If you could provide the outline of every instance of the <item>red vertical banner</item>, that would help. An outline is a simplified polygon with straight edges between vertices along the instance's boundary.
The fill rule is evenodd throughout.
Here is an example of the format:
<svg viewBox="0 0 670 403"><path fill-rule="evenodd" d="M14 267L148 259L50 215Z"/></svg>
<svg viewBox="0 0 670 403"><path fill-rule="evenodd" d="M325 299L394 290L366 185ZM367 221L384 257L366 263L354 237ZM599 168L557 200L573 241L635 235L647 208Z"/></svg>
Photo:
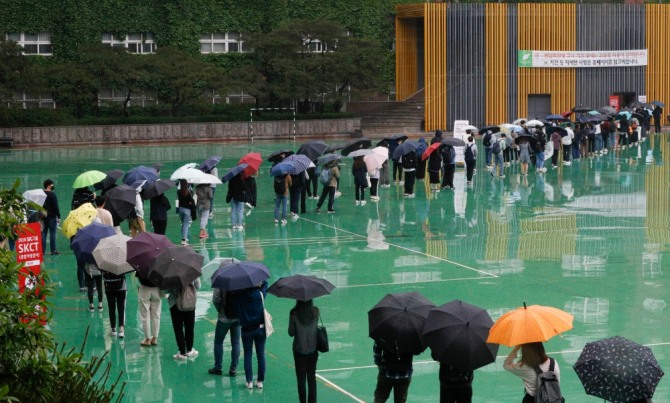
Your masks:
<svg viewBox="0 0 670 403"><path fill-rule="evenodd" d="M610 95L609 98L609 106L613 107L617 112L620 110L620 97L617 95Z"/></svg>
<svg viewBox="0 0 670 403"><path fill-rule="evenodd" d="M15 243L16 256L18 263L25 263L18 273L18 285L20 293L31 292L35 297L45 299L40 294L40 289L43 284L43 280L39 280L41 272L41 265L43 261L42 242L42 235L40 223L30 223L19 225L16 232L18 237ZM24 318L21 320L26 321L38 319L42 325L46 325L46 313L39 304L36 303L36 314L28 318Z"/></svg>

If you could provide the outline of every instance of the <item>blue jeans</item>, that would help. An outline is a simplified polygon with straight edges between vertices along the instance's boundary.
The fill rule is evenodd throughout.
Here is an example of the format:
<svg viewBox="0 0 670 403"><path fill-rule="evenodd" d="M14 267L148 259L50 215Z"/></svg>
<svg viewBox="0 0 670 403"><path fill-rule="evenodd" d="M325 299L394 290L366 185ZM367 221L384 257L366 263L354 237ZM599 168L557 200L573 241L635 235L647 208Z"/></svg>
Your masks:
<svg viewBox="0 0 670 403"><path fill-rule="evenodd" d="M233 200L231 202L231 222L233 226L243 226L243 220L244 202Z"/></svg>
<svg viewBox="0 0 670 403"><path fill-rule="evenodd" d="M230 322L224 322L217 320L214 339L214 357L215 361L214 368L222 370L223 344L225 337L230 329L230 339L232 348L231 353L230 371L235 371L239 362L240 348L241 328L238 321Z"/></svg>
<svg viewBox="0 0 670 403"><path fill-rule="evenodd" d="M244 366L246 382L253 382L253 371L252 364L253 348L255 345L258 368L257 382L263 382L264 380L266 363L265 362L265 348L266 336L264 327L260 327L255 330L246 332L242 332L242 340L244 352Z"/></svg>
<svg viewBox="0 0 670 403"><path fill-rule="evenodd" d="M49 232L50 248L51 253L57 250L56 245L56 237L57 221L57 217L54 217L45 219L43 231L42 236L42 245L43 253L46 253L46 244L47 232Z"/></svg>
<svg viewBox="0 0 670 403"><path fill-rule="evenodd" d="M287 205L288 201L288 196L284 195L275 195L275 207L274 216L276 220L280 219L285 220L286 218ZM280 206L281 208L281 218L279 214L280 210Z"/></svg>
<svg viewBox="0 0 670 403"><path fill-rule="evenodd" d="M498 154L494 154L493 156L494 160L494 165L493 174L495 175L497 171L499 176L502 176L504 171L504 165L503 154L504 153L500 152Z"/></svg>
<svg viewBox="0 0 670 403"><path fill-rule="evenodd" d="M603 147L603 139L601 134L596 134L595 139L595 152L602 151Z"/></svg>
<svg viewBox="0 0 670 403"><path fill-rule="evenodd" d="M183 207L179 207L178 212L179 217L181 221L181 238L184 240L188 240L189 236L189 231L191 223L191 210Z"/></svg>
<svg viewBox="0 0 670 403"><path fill-rule="evenodd" d="M539 169L540 169L544 167L545 157L545 153L543 152L536 152L535 157L536 155L536 168Z"/></svg>
<svg viewBox="0 0 670 403"><path fill-rule="evenodd" d="M485 152L485 161L487 166L490 166L492 161L492 152L491 147L486 147L484 148Z"/></svg>

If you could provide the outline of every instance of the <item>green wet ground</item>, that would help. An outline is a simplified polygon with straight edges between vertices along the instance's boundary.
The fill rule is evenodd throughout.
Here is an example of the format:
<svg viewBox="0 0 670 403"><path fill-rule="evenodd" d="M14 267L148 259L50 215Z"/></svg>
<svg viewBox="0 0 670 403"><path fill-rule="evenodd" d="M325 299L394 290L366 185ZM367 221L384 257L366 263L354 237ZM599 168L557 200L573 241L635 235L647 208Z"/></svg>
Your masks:
<svg viewBox="0 0 670 403"><path fill-rule="evenodd" d="M272 225L273 197L268 163L263 164L259 184L259 207L246 217L246 233L231 233L225 185L217 189L207 242L198 242L196 228L191 228L193 247L208 259L230 256L263 262L273 270L270 282L287 275L299 273L325 277L337 286L332 295L317 300L330 335L331 351L318 359L320 402L372 401L377 369L372 364L372 341L367 336L367 311L388 292L419 291L438 305L457 298L485 308L494 319L524 303L550 305L574 314L574 330L545 344L561 367L562 389L569 402L600 401L586 395L572 367L585 343L618 334L651 347L664 369L670 368L669 310L667 306L670 230L670 144L664 135L645 142L641 147L578 162L540 177L531 172L527 179L519 177L516 165L507 169L505 180L493 179L484 171L482 154L473 189L466 190L463 169L456 170L456 190L429 195L419 181L416 199L403 200L401 187L380 190L381 202L355 207L349 162L344 162L341 196L335 203L336 215L315 214L315 200L308 200L308 213L284 227ZM201 352L199 358L181 365L170 358L177 351L167 306L164 302L159 346L140 349L141 329L138 323L136 286L129 287L126 339L110 338L106 302L104 313L88 313L86 297L78 291L74 258L61 234L57 244L63 255L46 258L46 267L57 284L51 327L59 341L80 346L87 327L91 327L85 353L99 355L107 351L115 371L123 371L126 401L202 401L297 402L290 337L285 333L291 301L268 296L267 305L273 316L276 333L267 342L267 373L264 391L246 391L243 374L235 378L213 376L206 373L213 363L212 348L215 314L207 284L198 294L195 348ZM45 148L0 152L0 185L7 186L19 177L23 190L38 188L46 177L55 180L63 214L68 214L74 177L85 169L128 169L138 164L165 163L160 176L167 177L179 166L217 154L225 156L218 168L221 175L249 150L266 154L283 147L298 148L290 143L141 146L106 148ZM475 372L474 402L519 402L524 392L520 380L502 370L502 362L509 349L501 346L497 362ZM416 357L409 402L436 402L438 398L437 366L427 352ZM657 390L654 402L670 402L670 383L664 377ZM169 216L168 235L175 243L180 239L177 215ZM224 367L228 364L229 344L226 340ZM655 160L646 165L648 150Z"/></svg>

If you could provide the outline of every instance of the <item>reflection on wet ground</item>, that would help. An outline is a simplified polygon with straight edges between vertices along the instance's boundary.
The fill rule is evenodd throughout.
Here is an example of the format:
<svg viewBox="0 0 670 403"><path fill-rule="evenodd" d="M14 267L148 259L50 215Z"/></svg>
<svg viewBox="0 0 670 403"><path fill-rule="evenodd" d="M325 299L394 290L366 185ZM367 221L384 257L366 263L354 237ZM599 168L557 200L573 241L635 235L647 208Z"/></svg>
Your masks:
<svg viewBox="0 0 670 403"><path fill-rule="evenodd" d="M506 179L491 179L480 160L473 189L466 189L463 169L456 170L456 190L431 193L423 182L417 182L415 199L403 199L401 186L380 190L380 202L355 207L350 162L344 159L340 189L343 195L335 201L336 215L314 213L316 200L307 200L308 212L286 226L273 226L273 192L267 162L260 170L258 207L247 216L245 233L231 231L225 184L217 189L207 242L199 242L193 227L191 240L195 250L205 256L205 263L223 257L264 261L272 270L271 282L287 274L311 274L324 277L337 286L332 295L316 300L331 340L331 352L319 356L319 397L322 402L371 401L377 373L372 361L372 343L367 334L367 312L386 293L417 290L438 305L457 298L485 308L494 319L524 303L551 305L573 313L575 329L545 345L561 366L562 389L568 401L600 401L586 395L572 367L585 343L618 334L651 347L663 368L670 369L669 313L666 309L668 246L670 242L670 145L666 136L657 136L634 148L586 160L539 175L520 176L517 165L507 168ZM208 281L198 295L195 348L201 352L197 359L181 364L170 358L177 349L165 303L158 347L140 348L142 336L137 313L137 288L129 287L126 339L111 338L107 312L88 313L86 298L77 289L74 259L63 236L59 238L60 257L47 257L46 266L58 286L52 327L58 339L79 346L86 329L91 327L86 354L108 353L114 369L124 371L127 401L192 401L207 400L280 402L297 400L290 339L285 331L292 301L268 297L268 307L274 318L276 332L267 342L268 373L263 391L247 392L242 375L235 378L211 376L206 372L213 364L212 348L215 318ZM248 151L270 152L285 147L297 149L293 143L128 146L113 148L64 148L17 150L1 153L0 185L7 186L21 178L21 191L39 187L46 177L54 179L64 216L68 212L74 178L84 169L128 169L138 164L164 163L161 174L164 178L184 163L200 162L210 155L223 155L218 171L221 175ZM502 362L509 349L501 346L497 362L475 372L474 402L513 402L522 400L522 383L502 369ZM427 352L415 358L415 370L409 401L438 401L437 367ZM669 402L670 384L662 379L654 402ZM174 241L180 240L177 215L169 215L168 236ZM226 341L224 357L227 366L229 345Z"/></svg>

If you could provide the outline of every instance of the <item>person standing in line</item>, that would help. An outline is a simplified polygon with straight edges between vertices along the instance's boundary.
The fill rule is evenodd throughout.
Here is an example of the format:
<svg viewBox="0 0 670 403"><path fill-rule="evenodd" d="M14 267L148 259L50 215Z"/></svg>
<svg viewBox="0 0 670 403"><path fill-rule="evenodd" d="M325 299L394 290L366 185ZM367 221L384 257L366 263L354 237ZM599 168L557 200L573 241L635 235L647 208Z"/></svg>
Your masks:
<svg viewBox="0 0 670 403"><path fill-rule="evenodd" d="M217 184L213 182L210 186L210 187L212 191L212 196L210 200L209 219L211 219L214 217L213 206L214 199L216 191ZM208 173L218 178L218 170L216 166L215 165Z"/></svg>
<svg viewBox="0 0 670 403"><path fill-rule="evenodd" d="M558 160L561 149L562 138L558 131L553 131L550 137L550 141L551 141L553 146L552 163L552 169L558 169Z"/></svg>
<svg viewBox="0 0 670 403"><path fill-rule="evenodd" d="M140 194L141 188L136 188L136 197L134 213L128 220L129 228L132 237L134 237L138 234L146 231L146 227L144 219L144 202L142 199Z"/></svg>
<svg viewBox="0 0 670 403"><path fill-rule="evenodd" d="M660 135L661 131L661 122L663 111L663 109L658 105L656 105L653 110L652 112L652 116L654 120L655 133Z"/></svg>
<svg viewBox="0 0 670 403"><path fill-rule="evenodd" d="M195 202L189 185L187 181L182 178L179 182L178 195L178 206L177 210L181 223L181 244L186 246L189 242L189 231L191 223L195 218Z"/></svg>
<svg viewBox="0 0 670 403"><path fill-rule="evenodd" d="M380 176L380 168L376 168L372 172L368 172L370 176L370 192L371 196L370 197L371 201L376 202L378 202L380 199L378 195L378 187Z"/></svg>
<svg viewBox="0 0 670 403"><path fill-rule="evenodd" d="M137 271L136 276L139 282L138 297L138 304L139 316L143 331L144 336L144 340L140 342L141 346L145 347L157 345L157 337L159 336L161 311L163 294L154 283L142 276Z"/></svg>
<svg viewBox="0 0 670 403"><path fill-rule="evenodd" d="M392 172L393 182L398 185L403 185L404 183L403 178L403 174L404 170L402 164L400 160L392 159ZM403 140L395 140L391 142L389 150L389 155L392 156L394 151L399 145L403 143Z"/></svg>
<svg viewBox="0 0 670 403"><path fill-rule="evenodd" d="M378 367L377 383L374 393L374 403L382 403L387 401L390 395L393 390L395 403L403 403L407 401L408 392L413 371L412 361L413 357L411 353L402 353L395 351L390 351L384 348L375 340L373 347L373 354L374 362Z"/></svg>
<svg viewBox="0 0 670 403"><path fill-rule="evenodd" d="M486 131L482 139L482 143L484 147L485 155L485 162L487 169L491 170L493 167L493 163L492 158L493 158L491 146L493 141L495 141L496 137L491 131Z"/></svg>
<svg viewBox="0 0 670 403"><path fill-rule="evenodd" d="M442 189L454 190L455 188L453 182L455 172L456 160L456 153L454 147L449 145L445 145L445 146L441 148L442 155L443 165Z"/></svg>
<svg viewBox="0 0 670 403"><path fill-rule="evenodd" d="M71 210L74 210L78 208L82 205L86 203L92 203L95 198L95 193L91 191L88 187L82 187L74 190L71 203Z"/></svg>
<svg viewBox="0 0 670 403"><path fill-rule="evenodd" d="M107 210L105 208L105 198L101 196L97 196L94 202L96 207L97 213L96 220L100 223L104 225L108 225L112 228L114 225L112 214Z"/></svg>
<svg viewBox="0 0 670 403"><path fill-rule="evenodd" d="M304 171L299 173L291 176L291 186L289 189L290 215L292 219L296 219L299 217L298 213L300 205L302 190L304 183Z"/></svg>
<svg viewBox="0 0 670 403"><path fill-rule="evenodd" d="M424 181L425 178L427 161L421 158L421 156L428 146L425 139L422 136L419 140L419 148L417 152L418 159L417 163L416 180L419 181Z"/></svg>
<svg viewBox="0 0 670 403"><path fill-rule="evenodd" d="M381 188L390 188L390 180L389 163L388 159L383 162L380 171L380 181L379 183ZM378 146L383 147L389 149L388 154L389 158L391 156L389 146L388 140L383 140L378 143Z"/></svg>
<svg viewBox="0 0 670 403"><path fill-rule="evenodd" d="M328 213L335 213L333 206L335 197L335 193L337 185L337 181L340 175L338 166L337 161L333 161L329 163L324 165L323 169L330 169L332 172L331 178L328 184L324 185L322 192L317 204L316 212L318 213L325 200L326 196L328 196Z"/></svg>
<svg viewBox="0 0 670 403"><path fill-rule="evenodd" d="M98 310L101 311L103 310L103 302L102 274L97 265L93 263L84 263L85 268L86 280L87 291L89 303L89 312L95 312L93 295L94 291L97 291L98 301Z"/></svg>
<svg viewBox="0 0 670 403"><path fill-rule="evenodd" d="M127 289L126 278L126 274L117 275L107 272L103 272L103 276L106 299L108 304L110 325L111 327L111 335L121 338L125 337L124 329ZM118 332L117 330L116 315L118 312Z"/></svg>
<svg viewBox="0 0 670 403"><path fill-rule="evenodd" d="M520 151L519 158L521 175L524 176L528 174L528 170L530 161L530 143L526 140L522 140L518 145Z"/></svg>
<svg viewBox="0 0 670 403"><path fill-rule="evenodd" d="M231 204L231 222L233 231L243 231L244 227L243 223L244 217L244 205L247 199L247 191L244 180L242 179L241 175L235 175L228 183L228 191L226 197L226 202Z"/></svg>
<svg viewBox="0 0 670 403"><path fill-rule="evenodd" d="M60 211L57 196L54 191L55 187L54 181L51 179L46 179L43 183L43 189L47 196L43 205L46 212L46 217L44 220L44 226L42 236L42 250L44 255L46 252L47 234L49 238L51 255L59 255L60 253L57 248L56 241L56 231L57 227L60 222Z"/></svg>
<svg viewBox="0 0 670 403"><path fill-rule="evenodd" d="M173 355L174 360L183 361L189 358L194 358L198 356L198 351L193 348L194 338L195 312L195 308L192 310L183 311L178 308L176 301L183 289L174 289L169 291L168 300L174 333L179 351ZM201 284L199 276L191 283L196 289L200 289Z"/></svg>
<svg viewBox="0 0 670 403"><path fill-rule="evenodd" d="M434 151L430 155L428 159L428 169L430 188L433 192L437 193L440 192L440 173L442 166L442 154L438 147L438 149ZM432 141L431 144L435 144Z"/></svg>
<svg viewBox="0 0 670 403"><path fill-rule="evenodd" d="M281 221L281 225L286 225L287 223L286 217L287 213L288 194L291 184L291 175L281 175L274 178L275 205L274 216L274 224L277 225ZM280 208L281 210L281 216L280 213Z"/></svg>
<svg viewBox="0 0 670 403"><path fill-rule="evenodd" d="M257 188L256 175L258 174L254 174L244 178L244 182L246 190L246 194L245 203L246 207L253 209L256 207L257 199Z"/></svg>
<svg viewBox="0 0 670 403"><path fill-rule="evenodd" d="M355 194L356 206L363 206L366 204L365 197L365 190L368 186L367 179L367 168L362 155L358 157L355 157L352 166L352 175L354 176Z"/></svg>
<svg viewBox="0 0 670 403"><path fill-rule="evenodd" d="M535 398L537 374L534 368L539 367L542 372L548 371L552 361L554 361L554 373L560 384L560 370L557 363L546 355L544 347L541 342L536 342L519 345L513 348L513 349L504 361L503 368L522 380L525 390L525 394L522 403L533 403ZM522 356L518 362L513 362L517 357L518 350L521 350Z"/></svg>
<svg viewBox="0 0 670 403"><path fill-rule="evenodd" d="M308 179L305 185L307 195L309 199L313 199L318 200L319 197L317 192L318 188L318 175L316 175L316 167L309 167L307 170Z"/></svg>
<svg viewBox="0 0 670 403"><path fill-rule="evenodd" d="M262 389L264 385L265 374L266 370L265 353L266 334L264 318L264 305L263 301L267 293L267 282L264 281L256 287L249 288L232 294L230 300L233 305L233 308L239 319L242 331L241 333L244 355L244 365L246 385L246 389L253 389L253 366L252 361L254 346L256 351L258 373L256 381L256 388Z"/></svg>
<svg viewBox="0 0 670 403"><path fill-rule="evenodd" d="M566 127L565 129L568 134L561 138L561 144L563 152L563 164L567 166L571 165L572 141L574 136L574 132L570 129Z"/></svg>
<svg viewBox="0 0 670 403"><path fill-rule="evenodd" d="M473 371L465 371L454 367L446 363L440 362L439 370L440 392L440 403L471 403L473 394L472 385L474 377Z"/></svg>
<svg viewBox="0 0 670 403"><path fill-rule="evenodd" d="M467 143L464 150L464 157L466 168L466 173L467 187L472 188L472 181L476 164L477 153L478 153L476 144L475 144L473 136L470 135L467 139Z"/></svg>
<svg viewBox="0 0 670 403"><path fill-rule="evenodd" d="M204 239L208 237L207 230L207 226L209 217L209 213L213 196L212 187L211 189L210 184L198 184L195 189L196 199L196 208L200 217L200 229L199 238Z"/></svg>
<svg viewBox="0 0 670 403"><path fill-rule="evenodd" d="M417 162L416 152L412 151L402 156L399 160L400 165L401 164L404 174L405 178L404 185L404 198L415 198L414 190L415 178Z"/></svg>
<svg viewBox="0 0 670 403"><path fill-rule="evenodd" d="M171 208L171 205L168 199L163 193L157 196L150 199L150 220L153 227L154 233L158 234L165 235L167 225L168 217L168 213Z"/></svg>
<svg viewBox="0 0 670 403"><path fill-rule="evenodd" d="M230 303L227 292L218 288L213 288L212 302L218 313L218 318L216 325L214 339L214 367L208 370L209 373L215 375L222 375L223 347L223 343L226 335L230 330L231 352L231 360L228 375L232 377L236 375L236 371L239 361L241 348L240 344L241 336L241 328L239 320L235 315Z"/></svg>
<svg viewBox="0 0 670 403"><path fill-rule="evenodd" d="M290 312L288 331L289 336L294 338L292 347L297 381L298 393L300 403L317 403L316 367L318 359L317 342L317 326L320 313L318 308L314 306L312 300L304 301L297 300L295 306Z"/></svg>
<svg viewBox="0 0 670 403"><path fill-rule="evenodd" d="M504 169L503 152L506 147L507 143L507 138L505 133L501 133L500 138L496 138L493 134L491 140L491 150L493 162L493 169L491 172L491 176L495 176L496 172L501 179L505 177L504 173Z"/></svg>

